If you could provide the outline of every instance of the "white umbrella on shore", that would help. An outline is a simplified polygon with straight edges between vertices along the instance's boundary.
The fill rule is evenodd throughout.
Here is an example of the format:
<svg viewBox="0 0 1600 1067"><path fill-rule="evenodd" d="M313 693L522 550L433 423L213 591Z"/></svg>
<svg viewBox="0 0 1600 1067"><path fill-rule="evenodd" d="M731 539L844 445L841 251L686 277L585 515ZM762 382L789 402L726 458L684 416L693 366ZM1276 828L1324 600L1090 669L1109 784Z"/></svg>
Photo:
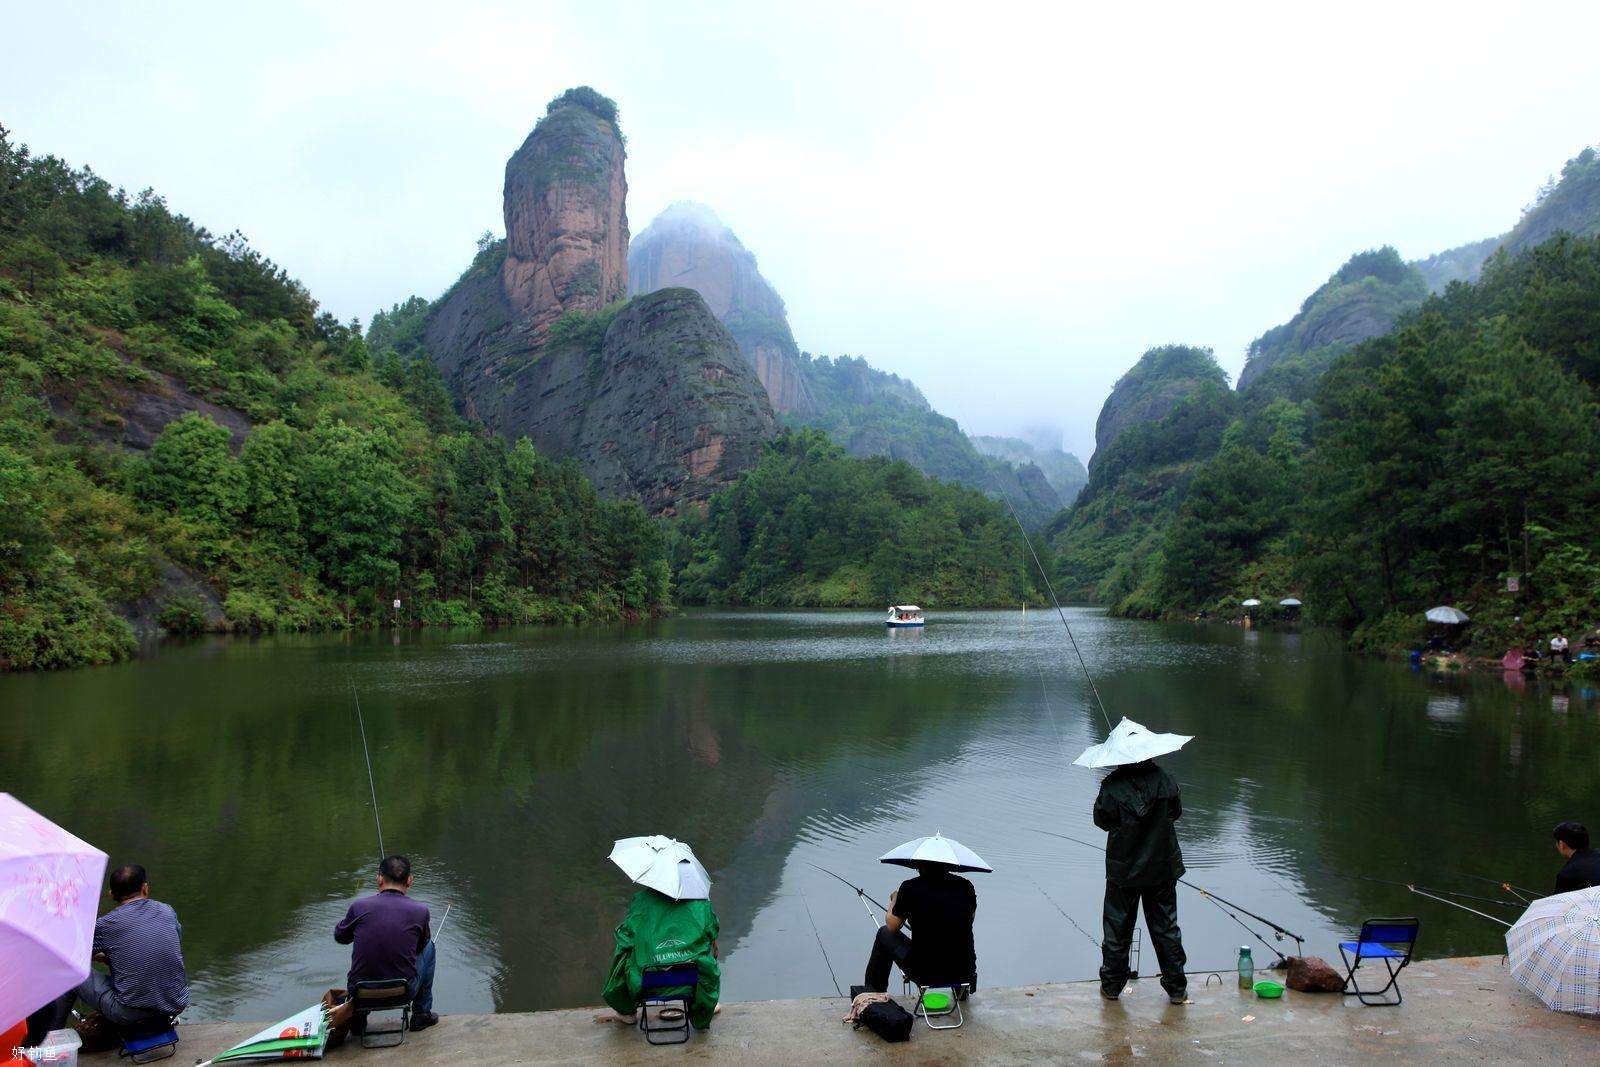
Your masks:
<svg viewBox="0 0 1600 1067"><path fill-rule="evenodd" d="M1176 751L1194 738L1190 735L1181 735L1170 733L1153 733L1144 726L1124 717L1101 744L1089 747L1074 761L1074 765L1092 768L1102 768L1134 764Z"/></svg>
<svg viewBox="0 0 1600 1067"><path fill-rule="evenodd" d="M1288 607L1298 607L1302 606L1302 602L1299 599L1290 597L1282 599L1278 602L1279 606Z"/></svg>
<svg viewBox="0 0 1600 1067"><path fill-rule="evenodd" d="M1460 625L1470 621L1469 616L1462 611L1452 606L1438 606L1428 610L1425 614L1426 619L1431 622L1449 625Z"/></svg>
<svg viewBox="0 0 1600 1067"><path fill-rule="evenodd" d="M1241 606L1246 607L1253 607L1260 606L1262 602L1256 598L1249 598L1241 601Z"/></svg>
<svg viewBox="0 0 1600 1067"><path fill-rule="evenodd" d="M687 844L662 835L650 835L617 840L608 858L618 866L635 883L655 890L675 900L709 899L710 880L708 874Z"/></svg>

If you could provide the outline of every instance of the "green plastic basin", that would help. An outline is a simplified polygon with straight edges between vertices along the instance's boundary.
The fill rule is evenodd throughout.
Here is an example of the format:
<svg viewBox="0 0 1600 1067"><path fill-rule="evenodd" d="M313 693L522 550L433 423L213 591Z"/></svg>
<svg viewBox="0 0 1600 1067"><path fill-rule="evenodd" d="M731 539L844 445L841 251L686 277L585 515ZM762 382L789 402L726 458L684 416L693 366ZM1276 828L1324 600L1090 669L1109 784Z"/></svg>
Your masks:
<svg viewBox="0 0 1600 1067"><path fill-rule="evenodd" d="M1263 980L1255 983L1253 988L1258 997L1265 999L1277 999L1283 996L1285 989L1283 985L1277 982L1268 980Z"/></svg>
<svg viewBox="0 0 1600 1067"><path fill-rule="evenodd" d="M924 1008L928 1011L934 1013L948 1011L951 1007L951 997L947 992L929 990L922 998Z"/></svg>

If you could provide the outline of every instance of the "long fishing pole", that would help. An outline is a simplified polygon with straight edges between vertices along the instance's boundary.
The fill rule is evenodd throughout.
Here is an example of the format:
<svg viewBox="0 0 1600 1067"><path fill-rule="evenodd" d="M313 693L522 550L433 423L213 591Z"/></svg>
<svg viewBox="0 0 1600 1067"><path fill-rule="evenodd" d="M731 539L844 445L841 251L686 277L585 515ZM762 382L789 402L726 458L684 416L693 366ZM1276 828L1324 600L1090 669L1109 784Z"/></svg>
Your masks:
<svg viewBox="0 0 1600 1067"><path fill-rule="evenodd" d="M433 933L431 940L437 942L442 934L444 928L447 922L453 905L447 904L439 926Z"/></svg>
<svg viewBox="0 0 1600 1067"><path fill-rule="evenodd" d="M1031 538L1023 525L1004 488L996 478L995 483L1008 513L1016 525L1042 579L1075 654L1096 703L1109 731L1112 726L1107 710L1073 632L1056 595L1051 582L1033 546Z"/></svg>
<svg viewBox="0 0 1600 1067"><path fill-rule="evenodd" d="M887 909L866 893L865 890L832 871L813 863L808 863L814 868L834 878L856 892L859 897L865 902L870 903L886 914Z"/></svg>
<svg viewBox="0 0 1600 1067"><path fill-rule="evenodd" d="M358 718L371 796L379 846L379 859L381 863L388 855L384 845L374 778L361 706L359 702L359 696L351 678L347 675L347 683L354 701L355 710Z"/></svg>
<svg viewBox="0 0 1600 1067"><path fill-rule="evenodd" d="M1415 894L1441 902L1490 920L1511 929L1513 924L1478 910L1434 894L1411 885L1405 887Z"/></svg>
<svg viewBox="0 0 1600 1067"><path fill-rule="evenodd" d="M1178 878L1178 882L1193 889L1212 902L1232 909L1271 928L1277 935L1286 936L1296 942L1302 955L1305 938L1276 923L1183 878ZM1028 828L1035 832L1069 841L1104 852L1104 846L1070 836L1036 828ZM1282 956L1275 948L1271 950Z"/></svg>
<svg viewBox="0 0 1600 1067"><path fill-rule="evenodd" d="M1531 903L1532 899L1547 895L1538 891L1519 886L1504 880L1462 872L1457 872L1458 876L1498 886L1506 892L1516 897L1523 903Z"/></svg>
<svg viewBox="0 0 1600 1067"><path fill-rule="evenodd" d="M1429 887L1419 887L1430 893L1497 906L1519 908L1523 906L1520 902L1491 898L1455 891L1438 889ZM1416 890L1420 888L1414 883L1329 870L1329 873L1358 880Z"/></svg>
<svg viewBox="0 0 1600 1067"><path fill-rule="evenodd" d="M836 990L836 994L843 998L843 992L838 982L836 974L832 967L818 929L803 890L801 888L800 896L813 932Z"/></svg>

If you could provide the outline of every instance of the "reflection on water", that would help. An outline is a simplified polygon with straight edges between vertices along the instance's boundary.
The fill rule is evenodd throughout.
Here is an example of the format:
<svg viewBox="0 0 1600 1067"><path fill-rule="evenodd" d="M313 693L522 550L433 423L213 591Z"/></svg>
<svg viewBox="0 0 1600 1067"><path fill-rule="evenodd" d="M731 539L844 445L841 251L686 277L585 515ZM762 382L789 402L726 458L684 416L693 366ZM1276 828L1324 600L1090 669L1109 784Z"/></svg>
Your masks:
<svg viewBox="0 0 1600 1067"><path fill-rule="evenodd" d="M813 863L886 895L899 878L873 858L905 838L940 829L977 849L998 871L979 877L978 967L986 985L1091 977L1098 951L1055 907L1097 935L1102 869L1099 853L1035 832L1042 829L1101 841L1088 816L1097 780L1069 760L1105 732L1051 614L935 613L925 631L887 631L875 613L701 613L635 628L210 639L134 664L66 674L0 678L0 785L121 860L147 864L155 894L179 909L194 988L193 1019L274 1017L341 979L348 957L328 936L350 895L367 887L378 848L348 686L361 692L387 845L415 858L419 898L454 908L442 940L437 1000L442 1011L522 1010L595 1003L628 887L605 859L612 838L659 831L690 840L715 878L728 1000L833 993L833 984L807 917L808 905L842 986L859 981L872 931L859 901ZM1316 636L1119 621L1081 610L1072 617L1111 712L1199 738L1167 762L1186 790L1181 835L1192 880L1306 935L1318 955L1371 914L1420 914L1424 955L1502 951L1499 927L1354 875L1491 893L1474 875L1544 888L1557 867L1548 829L1563 817L1598 820L1596 695L1507 686L1496 676L1442 678L1348 655ZM1180 919L1193 965L1227 967L1247 935L1196 893L1180 890Z"/></svg>

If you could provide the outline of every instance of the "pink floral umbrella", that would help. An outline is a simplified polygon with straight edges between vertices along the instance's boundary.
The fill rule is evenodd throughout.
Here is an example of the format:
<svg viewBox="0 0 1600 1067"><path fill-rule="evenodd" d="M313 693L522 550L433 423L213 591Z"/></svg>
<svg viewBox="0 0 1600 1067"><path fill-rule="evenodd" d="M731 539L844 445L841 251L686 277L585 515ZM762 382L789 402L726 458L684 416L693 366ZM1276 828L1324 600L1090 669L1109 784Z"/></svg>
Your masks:
<svg viewBox="0 0 1600 1067"><path fill-rule="evenodd" d="M106 855L39 815L8 794L0 793L0 1026L23 1018L83 981L89 972L98 894L107 859Z"/></svg>

